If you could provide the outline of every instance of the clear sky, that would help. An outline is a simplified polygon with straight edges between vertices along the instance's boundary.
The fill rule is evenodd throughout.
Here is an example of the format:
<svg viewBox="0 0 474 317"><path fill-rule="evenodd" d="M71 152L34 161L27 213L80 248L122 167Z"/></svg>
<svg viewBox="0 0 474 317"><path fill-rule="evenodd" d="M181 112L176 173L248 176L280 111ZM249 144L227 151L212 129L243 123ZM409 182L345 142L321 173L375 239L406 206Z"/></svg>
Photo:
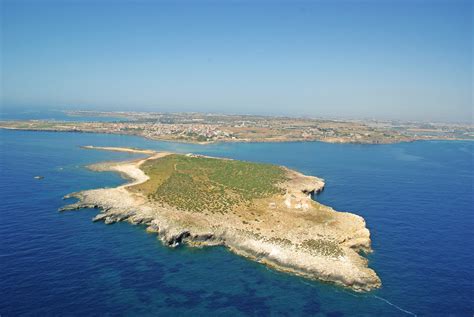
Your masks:
<svg viewBox="0 0 474 317"><path fill-rule="evenodd" d="M128 1L2 1L1 16L2 106L67 107L110 110L185 111L304 115L323 117L384 118L447 121L472 121L472 19L473 9L471 1L427 1L417 0L383 1Z"/></svg>

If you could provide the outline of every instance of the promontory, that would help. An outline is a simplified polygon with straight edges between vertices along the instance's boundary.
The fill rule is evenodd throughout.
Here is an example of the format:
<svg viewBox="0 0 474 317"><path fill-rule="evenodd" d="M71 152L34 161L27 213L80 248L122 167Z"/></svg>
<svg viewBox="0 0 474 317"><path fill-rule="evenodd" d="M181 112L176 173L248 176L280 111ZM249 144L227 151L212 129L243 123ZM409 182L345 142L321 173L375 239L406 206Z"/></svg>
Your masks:
<svg viewBox="0 0 474 317"><path fill-rule="evenodd" d="M237 254L264 264L275 269L308 278L337 284L358 291L369 291L381 286L381 282L374 270L370 269L364 254L371 252L370 234L362 217L346 212L339 212L312 199L312 195L324 189L324 181L319 178L305 175L282 166L195 155L110 147L100 148L90 146L84 148L141 153L147 157L124 162L108 162L95 164L89 167L97 171L115 171L130 179L130 183L114 188L101 188L69 194L66 198L76 197L79 201L59 209L63 211L84 208L98 208L101 212L92 220L109 224L119 221L145 225L149 233L156 233L164 244L171 247L185 245L189 247L222 246Z"/></svg>

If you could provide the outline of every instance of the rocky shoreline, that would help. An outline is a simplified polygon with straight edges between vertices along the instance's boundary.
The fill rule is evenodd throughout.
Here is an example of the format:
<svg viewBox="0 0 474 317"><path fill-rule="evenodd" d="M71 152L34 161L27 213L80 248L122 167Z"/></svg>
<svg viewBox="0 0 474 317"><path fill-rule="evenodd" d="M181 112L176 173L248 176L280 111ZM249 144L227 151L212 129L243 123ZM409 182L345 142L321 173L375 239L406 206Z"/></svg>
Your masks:
<svg viewBox="0 0 474 317"><path fill-rule="evenodd" d="M116 188L104 188L83 191L66 195L65 198L77 198L78 202L63 207L59 211L66 211L88 208L100 209L99 214L94 217L92 221L102 221L107 224L123 221L146 226L148 232L157 234L160 240L167 246L176 247L183 244L193 247L222 245L234 253L264 264L277 270L313 279L329 282L359 291L369 291L381 286L381 281L375 272L368 267L368 261L360 254L372 252L370 234L362 217L347 212L338 212L311 199L311 194L321 191L324 187L324 180L309 176L285 168L288 178L282 185L286 194L257 202L258 208L249 213L204 215L157 204L134 190L134 186L148 181L149 177L139 167L148 160L157 160L170 154L137 149L85 147L91 149L120 151L147 154L147 158L123 162L115 162L94 164L90 168L99 171L115 171L132 181Z"/></svg>

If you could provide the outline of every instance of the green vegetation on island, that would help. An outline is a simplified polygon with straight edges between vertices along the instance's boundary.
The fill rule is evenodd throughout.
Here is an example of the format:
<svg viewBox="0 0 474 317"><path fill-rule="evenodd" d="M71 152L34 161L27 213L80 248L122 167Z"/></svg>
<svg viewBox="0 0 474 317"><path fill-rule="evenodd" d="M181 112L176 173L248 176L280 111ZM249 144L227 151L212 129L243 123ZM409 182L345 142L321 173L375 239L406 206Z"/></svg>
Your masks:
<svg viewBox="0 0 474 317"><path fill-rule="evenodd" d="M148 181L135 187L135 190L139 191L146 195L149 199L169 205L178 209L196 212L226 213L239 206L250 206L253 199L265 198L283 192L278 184L285 180L285 172L283 168L274 165L204 157L173 154L154 160L150 160L144 163L141 168L150 177Z"/></svg>
<svg viewBox="0 0 474 317"><path fill-rule="evenodd" d="M307 250L311 253L317 255L321 255L333 257L337 257L345 255L342 249L336 242L327 240L319 239L309 239L302 242L301 245L302 248Z"/></svg>

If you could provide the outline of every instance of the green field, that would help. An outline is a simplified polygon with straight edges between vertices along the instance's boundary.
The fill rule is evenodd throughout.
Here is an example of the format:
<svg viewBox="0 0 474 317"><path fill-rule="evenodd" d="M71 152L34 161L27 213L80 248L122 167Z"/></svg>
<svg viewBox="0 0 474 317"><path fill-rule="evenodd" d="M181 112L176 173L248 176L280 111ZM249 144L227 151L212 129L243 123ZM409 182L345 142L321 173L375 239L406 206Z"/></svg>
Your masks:
<svg viewBox="0 0 474 317"><path fill-rule="evenodd" d="M149 181L135 187L135 190L142 192L150 199L184 210L196 212L226 213L239 206L250 206L253 199L269 197L282 191L277 184L285 180L285 172L281 167L273 165L202 157L191 157L183 155L173 154L158 159L145 162L141 167L150 178Z"/></svg>

